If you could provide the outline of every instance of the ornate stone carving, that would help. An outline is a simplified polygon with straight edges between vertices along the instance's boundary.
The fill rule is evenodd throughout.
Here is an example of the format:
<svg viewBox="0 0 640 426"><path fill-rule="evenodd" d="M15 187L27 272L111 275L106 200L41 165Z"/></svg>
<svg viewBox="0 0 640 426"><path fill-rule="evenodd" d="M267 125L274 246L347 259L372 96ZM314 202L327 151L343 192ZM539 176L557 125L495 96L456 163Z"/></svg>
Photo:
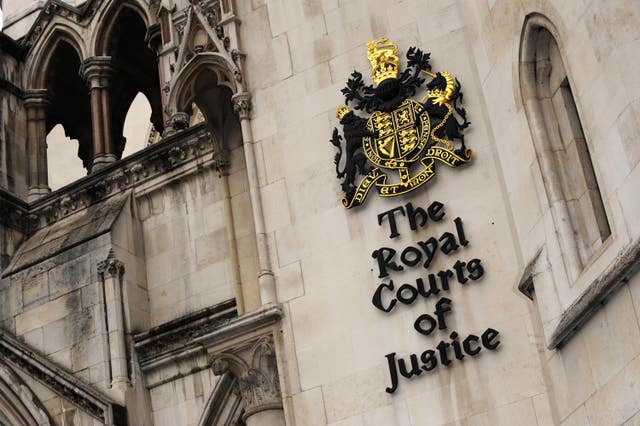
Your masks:
<svg viewBox="0 0 640 426"><path fill-rule="evenodd" d="M260 411L282 408L281 393L274 346L271 336L265 336L255 343L244 357L234 353L225 353L214 355L212 359L212 367L214 374L219 375L230 372L236 377L245 408L243 420Z"/></svg>
<svg viewBox="0 0 640 426"><path fill-rule="evenodd" d="M189 124L189 115L184 112L177 112L172 114L166 126L163 136L166 137L171 136L178 132L188 128Z"/></svg>
<svg viewBox="0 0 640 426"><path fill-rule="evenodd" d="M135 348L139 359L143 364L153 358L177 349L184 348L197 337L215 330L229 323L232 319L237 318L237 313L235 300L229 300L192 314L154 328L146 332L134 336Z"/></svg>
<svg viewBox="0 0 640 426"><path fill-rule="evenodd" d="M99 262L97 266L98 274L102 275L109 278L119 278L124 272L124 265L120 260L116 259L113 250L110 250L108 257L104 260Z"/></svg>
<svg viewBox="0 0 640 426"><path fill-rule="evenodd" d="M209 25L214 28L219 24L221 16L220 5L219 1L213 0L199 0L196 4L206 19Z"/></svg>
<svg viewBox="0 0 640 426"><path fill-rule="evenodd" d="M37 43L44 29L53 18L55 16L59 16L73 22L80 23L94 16L95 8L91 5L98 0L89 0L79 7L75 7L63 2L56 0L48 0L43 7L43 11L39 14L30 31L22 40L21 44L29 49Z"/></svg>
<svg viewBox="0 0 640 426"><path fill-rule="evenodd" d="M240 120L249 119L252 105L251 104L251 96L249 92L241 92L233 95L232 100L234 112L239 116Z"/></svg>

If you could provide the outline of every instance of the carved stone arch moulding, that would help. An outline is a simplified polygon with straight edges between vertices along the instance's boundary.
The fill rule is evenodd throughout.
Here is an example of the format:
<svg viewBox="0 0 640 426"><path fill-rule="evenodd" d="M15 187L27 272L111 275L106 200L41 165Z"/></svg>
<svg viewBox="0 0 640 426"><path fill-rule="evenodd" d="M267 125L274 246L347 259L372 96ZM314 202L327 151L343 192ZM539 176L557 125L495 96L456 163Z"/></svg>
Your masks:
<svg viewBox="0 0 640 426"><path fill-rule="evenodd" d="M225 57L221 54L216 52L207 52L196 54L173 78L169 93L166 110L168 117L184 111L188 109L194 97L194 85L196 80L201 73L206 72L213 73L217 85L228 87L234 95L242 90L242 85L234 77L238 68Z"/></svg>
<svg viewBox="0 0 640 426"><path fill-rule="evenodd" d="M59 43L64 42L68 43L76 52L81 63L87 58L87 46L77 30L71 26L57 22L51 22L49 27L45 29L43 35L33 47L31 52L25 69L28 70L24 84L27 89L33 89L44 88L47 71L51 58Z"/></svg>
<svg viewBox="0 0 640 426"><path fill-rule="evenodd" d="M44 406L29 388L9 366L0 360L0 424L7 420L13 426L44 426L53 425Z"/></svg>
<svg viewBox="0 0 640 426"><path fill-rule="evenodd" d="M243 412L243 405L237 380L231 372L225 372L219 379L206 402L205 407L198 422L198 426L234 425L239 423Z"/></svg>
<svg viewBox="0 0 640 426"><path fill-rule="evenodd" d="M143 21L147 28L156 23L156 17L151 11L149 6L143 1L139 0L111 0L104 2L104 6L99 9L95 16L94 22L99 23L92 33L92 38L89 43L93 55L106 55L114 24L117 22L118 15L125 9L130 9L137 13Z"/></svg>

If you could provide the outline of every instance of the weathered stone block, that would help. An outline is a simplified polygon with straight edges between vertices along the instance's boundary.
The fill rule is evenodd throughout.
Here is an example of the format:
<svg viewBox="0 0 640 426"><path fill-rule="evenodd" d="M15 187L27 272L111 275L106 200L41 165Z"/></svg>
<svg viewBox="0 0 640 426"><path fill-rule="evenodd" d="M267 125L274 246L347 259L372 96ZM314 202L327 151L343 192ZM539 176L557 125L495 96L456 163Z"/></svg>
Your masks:
<svg viewBox="0 0 640 426"><path fill-rule="evenodd" d="M50 298L54 299L62 295L85 286L91 283L91 271L90 256L86 255L76 259L63 263L49 271L49 278Z"/></svg>
<svg viewBox="0 0 640 426"><path fill-rule="evenodd" d="M29 331L63 318L69 315L80 307L80 297L79 292L74 292L60 297L19 314L16 318L16 334L21 335Z"/></svg>
<svg viewBox="0 0 640 426"><path fill-rule="evenodd" d="M68 346L71 342L69 340L69 334L67 328L68 320L64 318L44 326L44 348L43 352L46 354L57 352Z"/></svg>
<svg viewBox="0 0 640 426"><path fill-rule="evenodd" d="M45 271L45 273L38 274L32 277L22 285L23 298L23 302L26 308L27 307L32 304L36 304L41 301L49 298L49 288L48 275Z"/></svg>

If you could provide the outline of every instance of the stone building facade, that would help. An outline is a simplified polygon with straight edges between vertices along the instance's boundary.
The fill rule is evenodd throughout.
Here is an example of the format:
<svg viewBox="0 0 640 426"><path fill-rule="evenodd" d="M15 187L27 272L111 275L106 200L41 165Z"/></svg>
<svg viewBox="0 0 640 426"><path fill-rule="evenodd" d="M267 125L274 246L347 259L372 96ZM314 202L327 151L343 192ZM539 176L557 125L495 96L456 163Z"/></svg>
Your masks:
<svg viewBox="0 0 640 426"><path fill-rule="evenodd" d="M640 425L640 194L640 7L634 1L468 0L201 0L4 0L0 52L0 419L2 425L483 425ZM429 77L446 70L458 79L469 124L463 139L473 153L471 162L455 169L438 165L436 177L405 196L380 198L373 189L362 206L345 209L330 139L333 127L342 127L335 108L346 102L341 90L355 68L370 85L367 42L385 37L398 45L401 70L412 66L404 56L412 45L431 53ZM47 160L47 133L59 123L73 140L88 175L52 192L48 175L65 167ZM138 92L149 100L155 143L123 159L123 126L130 104Z"/></svg>

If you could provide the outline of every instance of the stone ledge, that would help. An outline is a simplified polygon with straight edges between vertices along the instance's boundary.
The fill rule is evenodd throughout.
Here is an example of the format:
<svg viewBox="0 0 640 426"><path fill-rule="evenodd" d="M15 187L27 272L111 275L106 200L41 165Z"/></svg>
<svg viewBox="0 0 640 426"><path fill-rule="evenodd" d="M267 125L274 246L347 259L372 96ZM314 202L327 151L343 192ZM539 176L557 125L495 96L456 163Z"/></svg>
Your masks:
<svg viewBox="0 0 640 426"><path fill-rule="evenodd" d="M113 426L123 426L127 424L125 408L115 403L88 385L82 382L72 374L55 365L3 330L0 330L0 353L3 359L26 373L61 397L71 402L106 425Z"/></svg>
<svg viewBox="0 0 640 426"><path fill-rule="evenodd" d="M134 187L191 163L197 163L193 170L197 170L203 167L225 167L228 163L218 143L211 137L205 126L201 124L187 129L169 137L105 168L96 173L84 177L29 204L4 191L0 191L0 200L11 199L11 203L2 203L3 211L3 218L18 217L21 230L29 235L60 220L121 192Z"/></svg>
<svg viewBox="0 0 640 426"><path fill-rule="evenodd" d="M237 317L236 301L231 299L155 327L147 331L134 336L134 346L137 352L141 365L163 355L185 347L197 337L210 331L222 327Z"/></svg>
<svg viewBox="0 0 640 426"><path fill-rule="evenodd" d="M110 198L92 205L87 209L86 214L82 213L71 215L45 228L39 230L23 241L13 255L9 264L0 277L5 278L25 269L42 262L110 231L130 196L130 191L125 191Z"/></svg>
<svg viewBox="0 0 640 426"><path fill-rule="evenodd" d="M277 305L267 305L259 309L225 321L221 324L199 333L180 346L145 359L140 359L140 366L146 378L146 387L152 388L190 374L212 367L215 357L209 355L228 350L230 345L237 349L248 344L255 339L257 334L277 324L282 317L282 310ZM139 342L134 344L137 354L148 332L133 337ZM229 343L234 340L239 340L231 345ZM269 333L261 333L265 335Z"/></svg>
<svg viewBox="0 0 640 426"><path fill-rule="evenodd" d="M547 347L551 350L558 349L575 334L580 327L586 323L617 289L628 282L632 276L640 270L640 239L636 239L617 255L615 259L611 264L563 313L557 326L552 334Z"/></svg>

